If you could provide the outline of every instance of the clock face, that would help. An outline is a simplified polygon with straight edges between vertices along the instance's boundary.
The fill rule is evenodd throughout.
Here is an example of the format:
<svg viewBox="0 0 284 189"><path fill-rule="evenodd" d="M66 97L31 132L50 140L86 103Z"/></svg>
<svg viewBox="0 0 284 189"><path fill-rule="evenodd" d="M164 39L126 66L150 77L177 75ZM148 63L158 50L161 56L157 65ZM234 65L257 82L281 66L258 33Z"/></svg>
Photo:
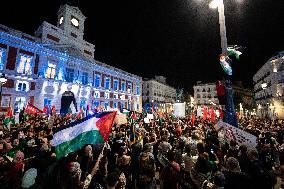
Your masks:
<svg viewBox="0 0 284 189"><path fill-rule="evenodd" d="M72 18L71 21L72 25L74 25L76 27L80 26L79 25L79 21L75 18Z"/></svg>
<svg viewBox="0 0 284 189"><path fill-rule="evenodd" d="M61 16L59 22L59 24L62 24L64 18L65 17Z"/></svg>

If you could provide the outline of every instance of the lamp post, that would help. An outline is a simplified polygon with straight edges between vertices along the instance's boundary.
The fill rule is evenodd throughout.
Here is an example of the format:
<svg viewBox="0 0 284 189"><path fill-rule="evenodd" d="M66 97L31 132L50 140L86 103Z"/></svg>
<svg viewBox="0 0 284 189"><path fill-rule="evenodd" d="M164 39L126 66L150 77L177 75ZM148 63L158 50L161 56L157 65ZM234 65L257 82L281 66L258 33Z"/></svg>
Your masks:
<svg viewBox="0 0 284 189"><path fill-rule="evenodd" d="M5 74L1 74L0 77L0 105L2 108L2 87L7 81L7 77L6 79Z"/></svg>
<svg viewBox="0 0 284 189"><path fill-rule="evenodd" d="M264 106L265 108L264 113L264 117L267 118L268 118L268 102L266 102L267 94L267 90L266 92L267 87L267 83L262 83L261 86L264 92L264 99L265 97L264 102Z"/></svg>
<svg viewBox="0 0 284 189"><path fill-rule="evenodd" d="M233 72L226 72L226 76L227 76L225 84L225 93L226 97L225 108L225 122L226 122L236 127L238 126L238 125L235 108L234 109L233 94L232 83L230 77L232 73ZM227 51L228 45L227 46L226 28L225 21L224 8L224 4L223 0L213 0L209 5L209 7L214 9L218 8L219 17L220 33L221 43L222 53L220 57L220 61L222 58L222 61L226 59L227 55Z"/></svg>

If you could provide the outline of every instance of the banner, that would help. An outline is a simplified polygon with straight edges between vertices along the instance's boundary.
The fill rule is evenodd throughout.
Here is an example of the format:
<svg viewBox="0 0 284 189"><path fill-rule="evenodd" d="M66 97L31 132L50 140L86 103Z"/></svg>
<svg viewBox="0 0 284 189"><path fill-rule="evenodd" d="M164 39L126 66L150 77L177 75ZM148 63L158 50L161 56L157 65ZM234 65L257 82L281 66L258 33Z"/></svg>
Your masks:
<svg viewBox="0 0 284 189"><path fill-rule="evenodd" d="M175 117L184 118L185 116L185 103L174 103L173 106L174 114L177 116Z"/></svg>
<svg viewBox="0 0 284 189"><path fill-rule="evenodd" d="M119 126L120 125L127 124L127 115L120 113L121 114L116 114L116 116L114 120L114 123Z"/></svg>
<svg viewBox="0 0 284 189"><path fill-rule="evenodd" d="M147 114L147 118L150 119L154 119L154 118L153 114Z"/></svg>
<svg viewBox="0 0 284 189"><path fill-rule="evenodd" d="M243 130L237 128L229 124L222 121L220 121L215 125L215 129L220 132L217 133L219 133L218 135L221 139L222 137L228 142L230 142L232 140L236 140L236 141L239 146L243 144L247 146L248 149L251 149L256 147L257 145L257 137Z"/></svg>

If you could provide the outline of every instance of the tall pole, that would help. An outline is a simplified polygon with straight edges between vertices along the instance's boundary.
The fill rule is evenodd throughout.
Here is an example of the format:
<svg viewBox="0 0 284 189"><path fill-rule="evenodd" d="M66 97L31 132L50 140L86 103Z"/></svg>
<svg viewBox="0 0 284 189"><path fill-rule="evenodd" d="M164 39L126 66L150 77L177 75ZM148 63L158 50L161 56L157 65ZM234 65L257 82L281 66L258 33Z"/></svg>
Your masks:
<svg viewBox="0 0 284 189"><path fill-rule="evenodd" d="M233 97L233 92L231 78L228 76L227 76L225 84L225 93L226 97L225 108L225 122L237 127L238 125L236 114L234 106ZM225 19L224 8L224 4L223 0L219 0L218 9L219 16L220 34L221 41L222 55L227 56L227 43L226 30Z"/></svg>
<svg viewBox="0 0 284 189"><path fill-rule="evenodd" d="M2 109L2 83L0 81L0 106Z"/></svg>

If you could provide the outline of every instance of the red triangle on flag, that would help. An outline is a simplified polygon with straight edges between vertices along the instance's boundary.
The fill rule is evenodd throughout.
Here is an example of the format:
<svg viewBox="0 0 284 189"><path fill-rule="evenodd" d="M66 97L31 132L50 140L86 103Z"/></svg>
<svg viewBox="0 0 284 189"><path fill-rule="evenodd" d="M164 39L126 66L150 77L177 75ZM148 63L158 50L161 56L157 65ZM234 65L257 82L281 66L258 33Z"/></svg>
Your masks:
<svg viewBox="0 0 284 189"><path fill-rule="evenodd" d="M102 117L96 122L96 125L105 141L107 141L115 118L117 112L115 112L117 111L113 112Z"/></svg>

